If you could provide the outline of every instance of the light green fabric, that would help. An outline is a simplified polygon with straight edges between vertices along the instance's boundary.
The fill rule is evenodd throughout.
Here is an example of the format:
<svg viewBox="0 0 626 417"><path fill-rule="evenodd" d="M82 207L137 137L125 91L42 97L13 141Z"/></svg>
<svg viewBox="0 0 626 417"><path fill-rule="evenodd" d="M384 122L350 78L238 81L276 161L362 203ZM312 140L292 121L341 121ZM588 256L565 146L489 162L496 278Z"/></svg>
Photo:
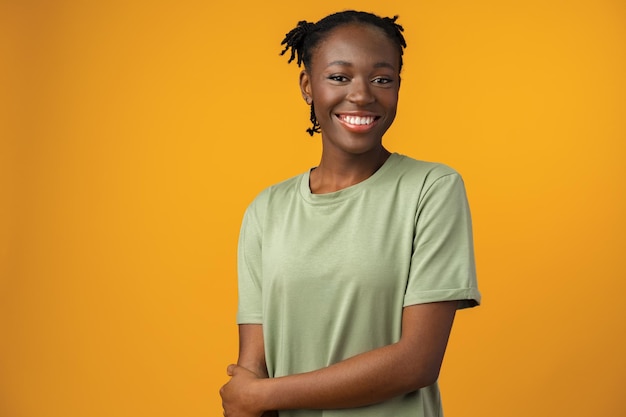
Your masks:
<svg viewBox="0 0 626 417"><path fill-rule="evenodd" d="M268 369L270 376L282 376L319 369L360 353L397 342L401 334L402 306L438 301L459 300L459 308L475 306L481 301L476 282L470 217L462 178L453 170L443 165L419 161L393 153L381 168L368 179L351 187L330 194L311 194L309 187L309 172L280 183L265 190L254 200L245 213L240 236L238 257L239 291L238 323L263 323ZM442 416L438 387L434 385L377 405L349 410L299 410L280 412L280 416L367 416Z"/></svg>

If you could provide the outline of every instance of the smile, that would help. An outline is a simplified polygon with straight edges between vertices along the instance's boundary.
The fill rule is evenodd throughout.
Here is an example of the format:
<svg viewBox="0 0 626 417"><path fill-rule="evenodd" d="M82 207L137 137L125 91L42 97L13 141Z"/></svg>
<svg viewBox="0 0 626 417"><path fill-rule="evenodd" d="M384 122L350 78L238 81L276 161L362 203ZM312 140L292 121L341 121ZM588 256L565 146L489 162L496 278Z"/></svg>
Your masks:
<svg viewBox="0 0 626 417"><path fill-rule="evenodd" d="M365 126L370 125L378 118L373 116L356 116L340 114L336 116L342 121L347 124L357 126Z"/></svg>

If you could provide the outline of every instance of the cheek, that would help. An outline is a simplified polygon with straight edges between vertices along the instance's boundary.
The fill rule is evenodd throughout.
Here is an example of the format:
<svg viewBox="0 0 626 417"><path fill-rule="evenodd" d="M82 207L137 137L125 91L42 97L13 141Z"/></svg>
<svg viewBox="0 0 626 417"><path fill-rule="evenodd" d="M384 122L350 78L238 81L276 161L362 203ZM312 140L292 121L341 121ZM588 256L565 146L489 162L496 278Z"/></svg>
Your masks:
<svg viewBox="0 0 626 417"><path fill-rule="evenodd" d="M322 113L327 113L332 110L332 108L342 101L342 96L338 92L331 89L318 89L313 92L313 98L315 105L316 110L318 110Z"/></svg>
<svg viewBox="0 0 626 417"><path fill-rule="evenodd" d="M380 96L379 95L379 99L383 105L387 108L396 108L398 103L398 92L399 91L395 90L394 91L390 91L386 92Z"/></svg>
<svg viewBox="0 0 626 417"><path fill-rule="evenodd" d="M331 102L335 100L336 100L339 95L337 89L329 88L326 86L322 87L319 87L314 90L315 97L316 97L318 101Z"/></svg>

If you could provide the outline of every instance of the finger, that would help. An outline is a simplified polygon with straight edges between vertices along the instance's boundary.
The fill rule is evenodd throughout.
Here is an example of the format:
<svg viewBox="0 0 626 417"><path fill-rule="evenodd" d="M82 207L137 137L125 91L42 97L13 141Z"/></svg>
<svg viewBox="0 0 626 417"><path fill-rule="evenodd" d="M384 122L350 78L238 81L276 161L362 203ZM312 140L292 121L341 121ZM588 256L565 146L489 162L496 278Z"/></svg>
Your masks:
<svg viewBox="0 0 626 417"><path fill-rule="evenodd" d="M227 367L227 373L229 376L233 376L234 372L237 367L237 365L232 364Z"/></svg>

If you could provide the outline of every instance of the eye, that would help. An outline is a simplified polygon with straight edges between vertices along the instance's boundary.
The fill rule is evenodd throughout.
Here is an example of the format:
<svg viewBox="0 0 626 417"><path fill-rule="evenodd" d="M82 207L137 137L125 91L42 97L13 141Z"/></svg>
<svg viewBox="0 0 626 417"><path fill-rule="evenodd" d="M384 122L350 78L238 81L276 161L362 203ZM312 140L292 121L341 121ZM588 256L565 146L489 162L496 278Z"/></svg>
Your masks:
<svg viewBox="0 0 626 417"><path fill-rule="evenodd" d="M389 78L385 77L377 77L373 79L372 82L376 84L388 84L393 82L393 80Z"/></svg>
<svg viewBox="0 0 626 417"><path fill-rule="evenodd" d="M339 82L347 82L348 80L348 78L342 75L333 74L328 77L329 80Z"/></svg>

